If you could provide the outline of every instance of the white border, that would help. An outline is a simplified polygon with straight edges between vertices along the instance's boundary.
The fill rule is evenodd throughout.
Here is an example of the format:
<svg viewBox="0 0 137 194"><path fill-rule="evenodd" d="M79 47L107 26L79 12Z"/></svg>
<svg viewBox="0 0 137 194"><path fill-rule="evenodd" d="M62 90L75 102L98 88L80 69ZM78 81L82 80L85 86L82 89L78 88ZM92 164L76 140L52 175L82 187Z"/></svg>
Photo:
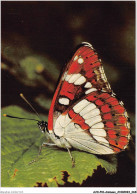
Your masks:
<svg viewBox="0 0 137 194"><path fill-rule="evenodd" d="M53 188L47 187L31 187L33 188L27 187L1 187L1 176L0 179L0 193L4 194L11 193L19 194L24 193L31 193L35 194L40 193L38 194L44 193L48 194L48 193L52 194L57 193L66 193L64 194L71 193L77 193L75 194L87 193L91 194L92 193L137 193L137 177L135 177L135 181L136 187L59 187L51 187ZM0 119L0 138L1 136L1 117ZM0 175L1 173L1 154L0 156ZM0 69L0 84L1 82L1 67ZM1 137L0 139L0 151L1 149ZM1 20L1 9L0 11L0 22ZM0 107L1 105L1 94L0 96ZM136 17L136 27L137 25L137 15ZM136 5L136 0L135 3L135 10L137 6ZM38 0L28 0L30 1L36 1ZM136 170L136 176L137 174L137 168L135 168ZM59 1L57 0L49 0L52 1ZM11 1L13 0L6 0L4 1ZM0 33L1 31L1 24L0 26ZM137 67L136 69L136 76L137 74ZM137 160L137 153L136 155L136 162ZM127 0L120 0L123 1L129 1ZM0 43L1 41L1 35L0 37ZM0 52L1 50L1 44L0 46ZM136 56L136 62L137 60L137 54ZM136 84L137 82L137 76L136 78ZM136 91L136 97L137 95L137 89ZM136 107L136 113L137 111L137 105ZM136 122L137 120L137 114L136 116ZM67 1L72 1L70 0L64 0ZM1 0L0 1L1 2L5 0L2 0ZM1 86L0 88L0 93L1 91ZM13 1L18 1L19 0L15 0ZM118 0L113 0L116 1L120 1ZM40 1L44 1L46 0L42 0ZM76 0L74 1L78 1L80 0ZM97 0L93 0L91 1L95 1ZM137 46L137 42L136 40L136 44ZM89 1L91 0L86 0ZM1 3L0 6L1 8ZM137 144L136 147L137 149ZM137 130L136 131L137 133Z"/></svg>
<svg viewBox="0 0 137 194"><path fill-rule="evenodd" d="M67 187L61 188L54 187L54 188L43 187L39 188L35 187L31 188L18 188L10 187L8 188L2 187L0 193L15 193L19 194L24 193L31 193L35 194L40 193L38 194L44 193L48 194L48 193L52 194L57 193L63 193L67 194L72 193L81 194L90 193L88 194L95 193L137 193L136 187L124 187L126 188L118 187L98 187L94 188L90 187L91 188L79 187L71 188Z"/></svg>

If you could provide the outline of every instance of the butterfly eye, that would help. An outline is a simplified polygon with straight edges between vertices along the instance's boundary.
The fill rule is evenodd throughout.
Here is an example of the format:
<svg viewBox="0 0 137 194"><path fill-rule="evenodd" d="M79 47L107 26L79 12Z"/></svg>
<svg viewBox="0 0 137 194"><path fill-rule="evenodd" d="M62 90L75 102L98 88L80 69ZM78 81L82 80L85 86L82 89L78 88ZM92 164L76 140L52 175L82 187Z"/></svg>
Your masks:
<svg viewBox="0 0 137 194"><path fill-rule="evenodd" d="M38 124L38 126L41 131L41 132L45 132L47 130L48 132L47 126L47 122L41 121L39 121Z"/></svg>

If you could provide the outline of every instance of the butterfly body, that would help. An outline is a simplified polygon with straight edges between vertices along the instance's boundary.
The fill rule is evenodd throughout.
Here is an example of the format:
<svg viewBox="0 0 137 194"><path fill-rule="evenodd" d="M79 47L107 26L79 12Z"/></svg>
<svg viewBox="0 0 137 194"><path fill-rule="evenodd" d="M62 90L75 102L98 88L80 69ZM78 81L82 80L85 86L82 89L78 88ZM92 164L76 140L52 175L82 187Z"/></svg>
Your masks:
<svg viewBox="0 0 137 194"><path fill-rule="evenodd" d="M67 149L73 148L92 153L97 154L112 154L117 153L123 150L127 147L129 141L130 135L130 128L127 113L123 105L123 103L118 101L109 84L105 75L103 67L99 59L97 54L93 48L89 43L83 43L75 53L72 58L65 67L54 95L49 112L48 121L48 125L46 129L47 136L59 147Z"/></svg>

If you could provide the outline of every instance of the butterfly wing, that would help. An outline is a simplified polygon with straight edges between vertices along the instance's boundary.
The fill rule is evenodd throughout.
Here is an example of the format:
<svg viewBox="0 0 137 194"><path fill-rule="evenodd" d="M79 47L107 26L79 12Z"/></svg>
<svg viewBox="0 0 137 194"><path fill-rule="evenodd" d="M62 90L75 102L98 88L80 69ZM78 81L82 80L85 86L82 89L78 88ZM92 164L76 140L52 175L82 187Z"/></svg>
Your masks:
<svg viewBox="0 0 137 194"><path fill-rule="evenodd" d="M109 83L108 83L102 66L97 54L90 44L88 43L83 43L73 56L66 66L61 77L57 88L54 95L49 112L48 123L48 128L51 132L53 129L55 120L57 119L58 115L65 111L65 110L83 96L85 95L85 92L88 93L91 91L96 90L101 90L103 89L108 92L111 92L111 89Z"/></svg>
<svg viewBox="0 0 137 194"><path fill-rule="evenodd" d="M64 136L73 147L87 151L92 153L101 154L110 154L119 152L125 149L128 143L129 139L129 125L127 113L122 103L117 100L113 95L106 92L95 91L86 95L76 103L70 107L63 113L60 115L56 121L54 128L56 135L60 136L64 135Z"/></svg>
<svg viewBox="0 0 137 194"><path fill-rule="evenodd" d="M108 154L120 151L124 149L128 143L129 135L129 129L128 118L127 113L122 103L118 102L112 91L110 86L106 78L103 68L96 52L89 43L84 43L76 52L68 64L67 64L63 74L62 75L58 86L54 95L53 99L49 113L48 123L48 127L49 131L54 131L55 134L59 136L63 135L72 146L79 149L98 154Z"/></svg>

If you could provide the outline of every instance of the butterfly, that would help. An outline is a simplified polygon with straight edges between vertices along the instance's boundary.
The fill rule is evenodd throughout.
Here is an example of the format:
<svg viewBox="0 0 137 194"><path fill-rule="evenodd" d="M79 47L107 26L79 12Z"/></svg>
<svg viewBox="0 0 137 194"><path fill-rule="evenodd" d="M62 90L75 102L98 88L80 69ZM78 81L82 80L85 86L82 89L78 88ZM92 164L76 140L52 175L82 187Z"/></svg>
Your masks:
<svg viewBox="0 0 137 194"><path fill-rule="evenodd" d="M60 78L59 83L55 91L49 112L48 119L48 123L43 121L38 122L38 125L42 132L46 133L46 134L52 141L57 146L61 148L67 149L70 154L70 149L72 148L90 153L102 155L116 154L122 151L127 147L130 137L130 125L128 115L125 109L122 101L118 101L115 94L112 90L107 80L101 61L98 56L91 44L83 42L78 48L71 59L66 65L62 74Z"/></svg>
<svg viewBox="0 0 137 194"><path fill-rule="evenodd" d="M110 85L107 80L101 61L98 57L98 55L92 45L84 41L78 48L70 60L64 68L63 72L60 77L59 83L55 91L49 112L48 119L48 123L44 121L40 121L35 119L27 119L28 120L33 120L38 121L38 125L40 129L53 143L43 143L42 147L43 146L48 145L55 145L61 148L67 149L69 153L72 160L72 167L75 163L70 151L71 148L84 151L90 153L100 155L116 154L126 149L130 139L130 124L128 115L126 110L122 101L118 101L115 94L112 90ZM38 113L36 111L23 95L24 94L19 94L30 106L37 115L39 117ZM27 118L23 118L15 117L4 114L4 116L21 119L25 119Z"/></svg>

